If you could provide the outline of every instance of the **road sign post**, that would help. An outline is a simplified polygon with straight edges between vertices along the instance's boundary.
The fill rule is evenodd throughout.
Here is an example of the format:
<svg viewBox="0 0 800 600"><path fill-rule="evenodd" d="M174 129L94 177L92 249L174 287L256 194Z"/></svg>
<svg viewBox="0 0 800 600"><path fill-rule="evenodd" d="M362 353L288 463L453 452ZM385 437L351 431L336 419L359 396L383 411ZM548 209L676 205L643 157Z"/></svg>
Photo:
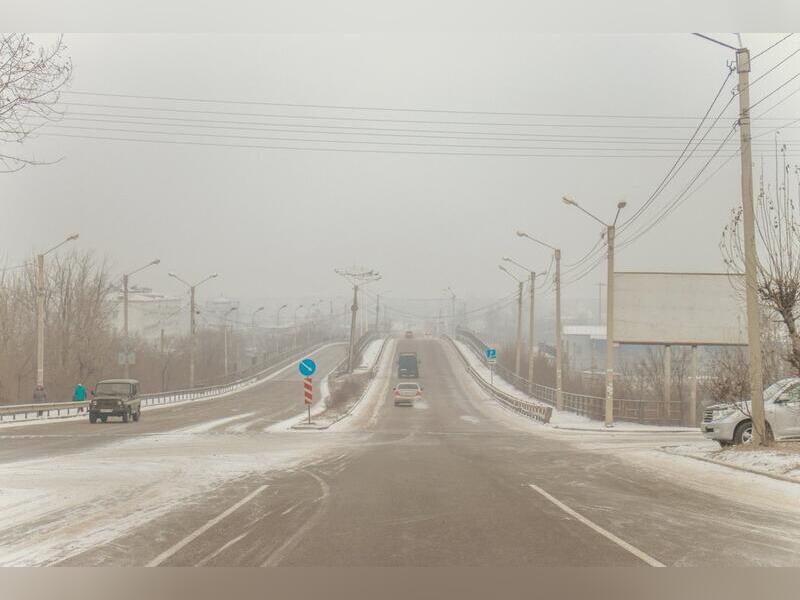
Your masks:
<svg viewBox="0 0 800 600"><path fill-rule="evenodd" d="M490 370L490 382L493 387L493 380L494 366L496 363L496 348L486 348L485 353L486 361L489 366Z"/></svg>
<svg viewBox="0 0 800 600"><path fill-rule="evenodd" d="M310 408L313 401L313 381L312 376L315 372L317 367L315 362L310 358L305 358L299 363L298 368L300 373L304 378L303 382L304 392L304 401L308 410L308 424L311 425L311 419Z"/></svg>

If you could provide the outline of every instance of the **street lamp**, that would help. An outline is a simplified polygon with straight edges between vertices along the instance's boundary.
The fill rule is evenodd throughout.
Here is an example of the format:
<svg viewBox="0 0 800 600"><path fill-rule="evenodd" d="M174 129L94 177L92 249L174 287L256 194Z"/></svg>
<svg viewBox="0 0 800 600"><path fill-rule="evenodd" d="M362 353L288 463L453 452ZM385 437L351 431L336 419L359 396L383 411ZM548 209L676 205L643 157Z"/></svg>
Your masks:
<svg viewBox="0 0 800 600"><path fill-rule="evenodd" d="M507 274L518 283L517 314L516 350L515 353L515 372L517 376L520 376L521 361L521 346L522 324L522 300L524 281L520 279L510 271L501 265L498 265L499 269ZM503 258L503 261L514 262L507 258Z"/></svg>
<svg viewBox="0 0 800 600"><path fill-rule="evenodd" d="M145 265L128 273L123 274L122 278L123 286L123 324L124 346L124 378L128 379L130 376L129 335L129 277L149 267L160 264L160 259L154 259Z"/></svg>
<svg viewBox="0 0 800 600"><path fill-rule="evenodd" d="M513 259L505 256L502 260L511 263L525 271L528 271L530 275L530 302L529 325L529 346L528 371L529 393L532 394L533 386L534 354L534 317L535 295L535 283L536 273ZM521 352L520 348L521 346L521 322L518 326L518 348L517 355L519 356ZM517 364L517 375L520 376L519 370L521 365ZM521 309L521 301L520 303L520 311Z"/></svg>
<svg viewBox="0 0 800 600"><path fill-rule="evenodd" d="M302 304L295 308L293 318L293 349L296 349L297 345L297 335L298 331L297 320L297 312L305 306Z"/></svg>
<svg viewBox="0 0 800 600"><path fill-rule="evenodd" d="M563 410L562 367L562 334L561 311L561 271L560 267L561 261L561 250L534 237L523 231L517 231L516 236L525 238L539 245L547 248L553 251L555 264L556 316L556 410ZM529 372L532 376L532 365L529 363Z"/></svg>
<svg viewBox="0 0 800 600"><path fill-rule="evenodd" d="M614 363L613 330L614 274L614 246L617 220L622 209L626 206L626 202L622 201L618 202L616 214L612 223L608 224L582 207L573 199L564 195L561 200L566 204L576 207L606 228L607 258L608 265L607 276L607 330L606 334L607 342L606 375L605 420L605 427L613 427L613 385Z"/></svg>
<svg viewBox="0 0 800 600"><path fill-rule="evenodd" d="M45 295L44 257L68 242L76 240L80 237L77 233L69 236L61 242L48 250L37 255L36 293L37 301L37 377L36 382L37 388L44 390L44 329Z"/></svg>
<svg viewBox="0 0 800 600"><path fill-rule="evenodd" d="M195 378L195 346L196 324L196 288L200 285L214 278L218 277L218 273L213 273L197 283L191 284L186 281L173 272L169 272L168 275L187 286L190 291L190 368L189 387L193 389Z"/></svg>
<svg viewBox="0 0 800 600"><path fill-rule="evenodd" d="M281 337L280 328L280 314L282 310L288 308L288 304L284 304L278 308L276 312L275 350L277 355L280 351L280 343L279 341Z"/></svg>

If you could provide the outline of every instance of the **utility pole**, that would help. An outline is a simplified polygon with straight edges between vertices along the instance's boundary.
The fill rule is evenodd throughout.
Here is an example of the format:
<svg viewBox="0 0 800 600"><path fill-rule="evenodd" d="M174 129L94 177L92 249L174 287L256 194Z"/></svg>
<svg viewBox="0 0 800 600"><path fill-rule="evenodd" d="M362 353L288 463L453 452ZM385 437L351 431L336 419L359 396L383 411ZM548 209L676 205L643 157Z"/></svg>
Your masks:
<svg viewBox="0 0 800 600"><path fill-rule="evenodd" d="M555 274L556 296L556 321L555 325L556 329L556 405L557 410L563 410L564 406L563 401L562 372L562 332L561 309L561 249L555 249L554 253L556 270Z"/></svg>
<svg viewBox="0 0 800 600"><path fill-rule="evenodd" d="M335 269L335 272L346 279L353 287L353 301L351 307L351 313L350 336L348 347L347 366L347 373L351 373L354 366L354 356L356 337L356 329L358 306L358 295L359 287L381 279L380 273L372 269L358 268L354 267L350 269Z"/></svg>
<svg viewBox="0 0 800 600"><path fill-rule="evenodd" d="M511 272L501 265L498 265L500 270L506 273L518 283L517 313L516 344L515 357L515 373L517 376L521 376L520 370L521 366L521 346L522 324L522 300L524 281L519 279ZM516 262L506 258L502 259L508 262Z"/></svg>
<svg viewBox="0 0 800 600"><path fill-rule="evenodd" d="M534 237L523 231L516 231L517 237L523 237L553 251L555 264L555 274L554 278L556 291L555 298L555 318L556 322L555 326L556 348L556 410L563 410L562 375L562 337L561 314L561 250ZM529 366L530 371L532 374L532 366ZM531 293L533 299L533 290ZM533 325L530 326L532 331Z"/></svg>
<svg viewBox="0 0 800 600"><path fill-rule="evenodd" d="M129 329L129 277L149 267L160 263L159 258L154 260L143 266L129 273L125 273L122 277L123 289L123 323L124 377L126 379L130 378L130 352Z"/></svg>
<svg viewBox="0 0 800 600"><path fill-rule="evenodd" d="M44 390L44 336L45 314L45 284L44 257L48 254L54 251L66 243L78 239L79 234L73 234L55 246L44 252L36 255L36 296L37 318L37 370L36 385Z"/></svg>
<svg viewBox="0 0 800 600"><path fill-rule="evenodd" d="M749 88L750 57L748 48L738 48L736 52L736 66L739 77L738 87L740 115L739 119L741 150L741 179L745 265L746 299L748 326L749 366L751 401L752 436L754 444L763 445L766 440L766 428L764 410L762 369L762 356L760 334L760 314L757 293L757 267L758 261L755 240L755 220L753 203L750 105Z"/></svg>
<svg viewBox="0 0 800 600"><path fill-rule="evenodd" d="M604 419L606 427L613 427L613 402L614 370L614 341L613 331L614 321L613 317L614 295L614 286L613 282L614 274L614 259L615 225L607 225L607 305L606 328L607 348L606 371L606 389Z"/></svg>
<svg viewBox="0 0 800 600"><path fill-rule="evenodd" d="M239 308L235 306L228 309L224 316L223 320L224 342L224 374L226 378L229 374L228 347L228 327L227 318L230 313L237 310Z"/></svg>
<svg viewBox="0 0 800 600"><path fill-rule="evenodd" d="M529 341L528 373L529 391L529 395L533 395L534 363L534 351L535 347L534 336L534 325L535 289L535 282L536 274L534 271L530 271L530 288Z"/></svg>
<svg viewBox="0 0 800 600"><path fill-rule="evenodd" d="M605 233L607 244L607 322L606 343L607 347L606 368L606 388L604 414L605 427L613 427L613 397L614 375L614 348L613 317L614 295L614 251L616 224L621 210L626 206L626 202L622 201L617 203L617 211L613 222L609 225L584 208L571 198L563 195L562 199L564 203L575 207L605 227Z"/></svg>
<svg viewBox="0 0 800 600"><path fill-rule="evenodd" d="M375 333L379 332L379 325L380 303L380 294L377 294L376 299L376 304L375 327Z"/></svg>
<svg viewBox="0 0 800 600"><path fill-rule="evenodd" d="M44 387L44 319L45 297L44 272L44 253L37 255L37 277L36 277L37 291L37 387Z"/></svg>
<svg viewBox="0 0 800 600"><path fill-rule="evenodd" d="M203 283L217 277L218 273L213 273L204 279L193 285L181 278L173 272L169 272L168 275L179 281L189 288L190 294L190 345L189 384L190 389L194 387L195 377L195 373L196 317L196 288Z"/></svg>

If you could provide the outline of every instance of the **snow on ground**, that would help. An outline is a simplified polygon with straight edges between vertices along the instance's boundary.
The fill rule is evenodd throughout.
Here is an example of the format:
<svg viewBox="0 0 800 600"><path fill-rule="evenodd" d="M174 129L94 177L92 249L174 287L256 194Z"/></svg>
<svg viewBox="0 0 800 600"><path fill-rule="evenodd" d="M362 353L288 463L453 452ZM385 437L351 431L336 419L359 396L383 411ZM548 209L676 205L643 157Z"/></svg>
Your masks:
<svg viewBox="0 0 800 600"><path fill-rule="evenodd" d="M0 464L0 565L46 565L110 541L179 507L189 505L199 497L243 477L291 468L318 457L337 443L329 436L281 436L280 441L272 436L226 436L224 446L220 445L220 437L209 433L190 433L184 431L122 440L75 454Z"/></svg>
<svg viewBox="0 0 800 600"><path fill-rule="evenodd" d="M695 457L716 461L735 466L798 480L800 483L800 442L780 442L768 448L756 449L745 446L722 448L715 442L708 441L668 447L664 449L670 453L682 456Z"/></svg>
<svg viewBox="0 0 800 600"><path fill-rule="evenodd" d="M549 425L557 428L602 431L607 429L602 421L596 420L567 411L559 411L553 408ZM457 340L453 340L472 368L487 382L492 381L492 375L490 370L475 353L469 345ZM649 425L618 421L614 425L614 430L635 431L661 431L668 430L673 431L698 432L697 428L671 426ZM525 401L532 402L545 406L547 404L531 397L508 382L496 373L493 374L493 385L500 390L514 397Z"/></svg>
<svg viewBox="0 0 800 600"><path fill-rule="evenodd" d="M363 352L361 362L354 370L356 372L370 370L374 364L383 345L385 339L381 338L373 341L369 344Z"/></svg>

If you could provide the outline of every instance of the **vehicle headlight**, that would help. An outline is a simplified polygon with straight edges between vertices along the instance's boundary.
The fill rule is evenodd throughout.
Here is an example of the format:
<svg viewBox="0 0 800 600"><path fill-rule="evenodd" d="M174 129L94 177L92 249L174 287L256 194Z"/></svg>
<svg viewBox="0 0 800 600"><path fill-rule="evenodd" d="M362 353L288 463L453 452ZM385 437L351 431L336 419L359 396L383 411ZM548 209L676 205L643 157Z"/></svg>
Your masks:
<svg viewBox="0 0 800 600"><path fill-rule="evenodd" d="M712 416L712 420L717 421L728 417L735 413L737 409L733 407L728 407L730 408L718 409L713 411Z"/></svg>

